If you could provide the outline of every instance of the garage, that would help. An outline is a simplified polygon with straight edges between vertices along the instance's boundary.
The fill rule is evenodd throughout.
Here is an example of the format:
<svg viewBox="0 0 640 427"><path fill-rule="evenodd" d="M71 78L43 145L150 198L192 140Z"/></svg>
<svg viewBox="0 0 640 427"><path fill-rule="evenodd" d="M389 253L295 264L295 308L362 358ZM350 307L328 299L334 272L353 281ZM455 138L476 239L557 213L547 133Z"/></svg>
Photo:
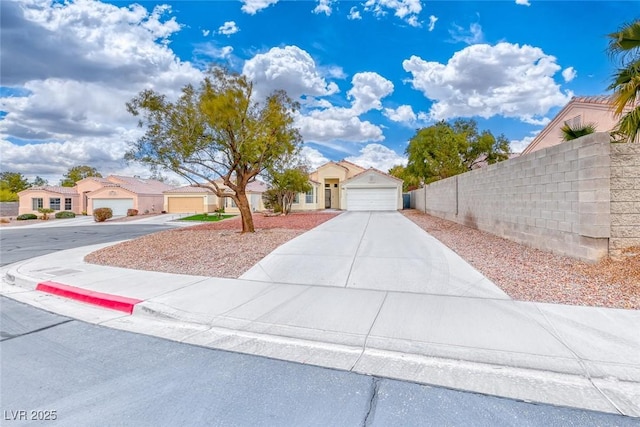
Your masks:
<svg viewBox="0 0 640 427"><path fill-rule="evenodd" d="M380 211L397 210L397 188L349 188L347 191L347 210L352 211Z"/></svg>
<svg viewBox="0 0 640 427"><path fill-rule="evenodd" d="M396 178L375 169L370 169L345 181L342 186L345 205L347 211L393 211L397 210L401 207L402 187L402 181Z"/></svg>
<svg viewBox="0 0 640 427"><path fill-rule="evenodd" d="M133 198L129 198L125 199L92 199L92 209L94 210L98 208L111 208L114 216L125 216L128 209L133 209L134 203Z"/></svg>
<svg viewBox="0 0 640 427"><path fill-rule="evenodd" d="M169 213L204 213L204 206L203 197L168 197L167 200Z"/></svg>

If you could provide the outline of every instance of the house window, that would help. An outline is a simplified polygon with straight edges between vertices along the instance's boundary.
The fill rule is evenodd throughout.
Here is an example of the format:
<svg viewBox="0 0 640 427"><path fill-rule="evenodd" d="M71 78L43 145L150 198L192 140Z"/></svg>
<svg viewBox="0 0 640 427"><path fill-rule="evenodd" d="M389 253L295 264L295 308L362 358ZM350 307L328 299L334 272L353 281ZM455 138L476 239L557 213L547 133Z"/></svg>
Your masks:
<svg viewBox="0 0 640 427"><path fill-rule="evenodd" d="M232 198L226 198L226 207L229 207L236 208L237 206L235 202Z"/></svg>
<svg viewBox="0 0 640 427"><path fill-rule="evenodd" d="M32 210L36 211L41 208L43 208L43 198L32 198Z"/></svg>
<svg viewBox="0 0 640 427"><path fill-rule="evenodd" d="M330 188L330 184L326 183L325 186L325 188Z"/></svg>
<svg viewBox="0 0 640 427"><path fill-rule="evenodd" d="M49 205L50 209L52 209L56 211L59 211L60 209L60 198L50 198L49 201Z"/></svg>
<svg viewBox="0 0 640 427"><path fill-rule="evenodd" d="M312 204L314 199L313 196L313 192L314 194L313 187L312 189L305 193L305 203L310 204L311 202Z"/></svg>
<svg viewBox="0 0 640 427"><path fill-rule="evenodd" d="M65 209L66 211L70 211L72 208L72 199L70 198L65 198Z"/></svg>
<svg viewBox="0 0 640 427"><path fill-rule="evenodd" d="M338 186L337 182L336 184L335 182L334 187L337 188Z"/></svg>

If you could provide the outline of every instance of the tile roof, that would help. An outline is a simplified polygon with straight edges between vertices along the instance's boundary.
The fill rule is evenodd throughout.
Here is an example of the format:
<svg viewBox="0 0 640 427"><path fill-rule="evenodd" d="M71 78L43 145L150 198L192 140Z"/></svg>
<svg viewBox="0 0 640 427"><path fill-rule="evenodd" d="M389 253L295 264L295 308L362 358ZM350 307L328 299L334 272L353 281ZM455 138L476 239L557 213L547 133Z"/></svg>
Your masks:
<svg viewBox="0 0 640 427"><path fill-rule="evenodd" d="M357 174L342 182L345 182L350 181L366 173L371 171L376 173L393 179L397 181L403 182L403 180L387 173L381 171L375 168L371 167L370 168L363 171Z"/></svg>
<svg viewBox="0 0 640 427"><path fill-rule="evenodd" d="M130 177L114 175L110 175L107 179L113 184L137 194L161 194L165 191L172 189L174 187L159 181L151 179L147 179L135 177ZM105 186L110 186L109 184L105 184Z"/></svg>
<svg viewBox="0 0 640 427"><path fill-rule="evenodd" d="M205 186L191 185L185 185L187 186L178 187L163 191L163 193L167 194L176 193L188 193L199 194L208 193L212 194L214 193L213 189Z"/></svg>
<svg viewBox="0 0 640 427"><path fill-rule="evenodd" d="M68 195L76 195L78 194L75 189L74 187L51 186L46 185L48 186L31 187L26 190L41 190L51 192Z"/></svg>

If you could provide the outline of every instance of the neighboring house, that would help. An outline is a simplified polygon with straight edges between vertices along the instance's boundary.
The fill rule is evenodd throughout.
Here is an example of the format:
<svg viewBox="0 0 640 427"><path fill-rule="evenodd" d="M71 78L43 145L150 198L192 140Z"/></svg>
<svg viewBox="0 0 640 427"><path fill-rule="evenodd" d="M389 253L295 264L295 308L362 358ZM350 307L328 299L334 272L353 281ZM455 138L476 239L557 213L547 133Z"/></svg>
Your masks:
<svg viewBox="0 0 640 427"><path fill-rule="evenodd" d="M321 166L309 175L312 190L307 193L300 193L292 205L292 210L309 210L336 209L353 211L374 210L395 210L402 209L402 180L373 168L366 169L345 160L335 162L329 162Z"/></svg>
<svg viewBox="0 0 640 427"><path fill-rule="evenodd" d="M233 199L229 197L221 198L217 197L212 187L208 186L187 185L182 187L171 189L164 192L164 210L170 213L212 213L220 207L224 207L226 213L240 213ZM265 209L262 199L262 193L267 190L267 185L263 182L257 180L248 184L246 190L250 205L252 211L261 211ZM216 183L226 191L230 191L221 183Z"/></svg>
<svg viewBox="0 0 640 427"><path fill-rule="evenodd" d="M525 149L522 153L522 155L560 144L562 141L563 136L560 129L566 124L573 126L580 126L592 123L596 125L596 132L604 132L613 130L618 121L614 116L611 101L611 96L597 96L573 97L570 101L556 116L533 140Z"/></svg>
<svg viewBox="0 0 640 427"><path fill-rule="evenodd" d="M92 216L94 208L107 207L112 208L114 216L126 215L128 209L136 209L140 213L161 212L164 200L163 192L173 187L156 180L112 175L105 178L89 177L77 182L74 187L63 187L53 186L33 187L19 193L19 214L28 213L38 213L38 208L49 208L55 211L71 211L77 214L87 213Z"/></svg>

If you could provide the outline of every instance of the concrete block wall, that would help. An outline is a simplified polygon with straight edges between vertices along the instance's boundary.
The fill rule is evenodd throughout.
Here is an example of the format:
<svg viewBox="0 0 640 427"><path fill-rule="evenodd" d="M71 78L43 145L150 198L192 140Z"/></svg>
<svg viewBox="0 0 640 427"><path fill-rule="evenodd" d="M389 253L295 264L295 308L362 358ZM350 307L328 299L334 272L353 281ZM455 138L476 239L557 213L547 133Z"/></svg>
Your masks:
<svg viewBox="0 0 640 427"><path fill-rule="evenodd" d="M640 143L621 143L619 144L611 144L611 172L610 176L611 186L611 196L610 207L611 211L610 246L610 255L615 258L620 257L624 249L635 246L640 246Z"/></svg>
<svg viewBox="0 0 640 427"><path fill-rule="evenodd" d="M430 214L483 230L533 247L590 261L594 261L608 254L611 229L610 205L611 201L611 173L610 138L608 133L597 133L575 140L437 182L415 191L416 200L423 200L423 204L416 203L416 207Z"/></svg>

